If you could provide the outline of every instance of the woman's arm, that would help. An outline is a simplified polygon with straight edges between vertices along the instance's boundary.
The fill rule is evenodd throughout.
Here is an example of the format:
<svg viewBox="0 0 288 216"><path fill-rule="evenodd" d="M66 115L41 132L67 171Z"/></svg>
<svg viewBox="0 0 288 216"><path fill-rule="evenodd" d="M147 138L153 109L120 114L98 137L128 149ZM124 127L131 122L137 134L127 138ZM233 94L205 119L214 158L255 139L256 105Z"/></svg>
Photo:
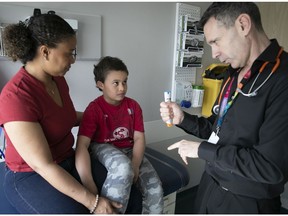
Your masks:
<svg viewBox="0 0 288 216"><path fill-rule="evenodd" d="M83 112L81 112L77 111L76 113L77 117L77 121L75 125L75 126L79 126L82 120L83 114Z"/></svg>
<svg viewBox="0 0 288 216"><path fill-rule="evenodd" d="M4 124L6 132L14 146L17 151L20 155L32 169L40 175L55 188L61 192L72 198L85 206L90 210L93 209L94 204L96 199L96 196L83 186L67 172L53 161L53 160L48 144L41 127L38 123L18 121L10 122ZM114 213L111 206L107 206L106 213ZM102 200L99 200L99 204L103 202ZM24 142L27 145L23 145ZM105 213L103 210L102 213Z"/></svg>
<svg viewBox="0 0 288 216"><path fill-rule="evenodd" d="M90 155L88 150L91 140L89 137L84 136L80 135L77 140L76 149L76 156L75 161L77 170L80 176L82 182L85 187L90 191L95 194L98 194L98 190L93 178L91 170L91 164Z"/></svg>
<svg viewBox="0 0 288 216"><path fill-rule="evenodd" d="M145 149L145 135L143 132L135 131L134 134L134 142L133 151L132 162L134 173L134 182L136 182L138 178L139 172L139 168L141 164L144 155Z"/></svg>

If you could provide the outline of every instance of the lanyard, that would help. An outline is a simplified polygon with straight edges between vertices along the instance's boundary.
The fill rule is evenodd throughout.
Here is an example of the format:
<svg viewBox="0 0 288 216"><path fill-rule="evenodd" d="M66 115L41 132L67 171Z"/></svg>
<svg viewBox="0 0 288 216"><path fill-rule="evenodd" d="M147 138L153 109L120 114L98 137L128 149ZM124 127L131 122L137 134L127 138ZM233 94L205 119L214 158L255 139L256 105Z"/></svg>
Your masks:
<svg viewBox="0 0 288 216"><path fill-rule="evenodd" d="M237 86L237 90L234 93L229 102L228 103L229 94L230 96L231 87L233 83L235 77L232 77L232 80L230 81L230 76L227 80L222 89L219 99L220 100L222 96L224 90L229 81L231 82L230 83L226 91L220 106L219 115L216 128L216 134L218 134L222 125L224 118L228 110L232 105L237 97L239 92L238 89L241 90L246 82L247 82L251 75L251 70L249 69L245 74L241 81Z"/></svg>
<svg viewBox="0 0 288 216"><path fill-rule="evenodd" d="M219 115L216 128L216 134L218 134L222 125L224 117L226 114L228 110L232 105L238 95L239 92L243 95L248 97L253 94L254 96L257 95L257 91L265 84L270 77L278 68L280 64L280 56L283 52L283 48L281 47L278 53L276 58L276 62L272 69L270 73L263 83L251 93L250 93L259 76L263 71L269 62L269 61L264 62L259 71L250 89L249 90L248 94L243 93L242 90L243 86L246 84L249 79L251 75L251 70L247 71L241 81L237 86L237 88L230 100L231 101L227 102L228 100L231 89L232 84L234 80L234 76L231 81L230 80L230 76L225 83L221 91L218 101L218 105L219 105L222 98L223 92L229 82L230 81L230 83L227 89L223 98L219 112Z"/></svg>

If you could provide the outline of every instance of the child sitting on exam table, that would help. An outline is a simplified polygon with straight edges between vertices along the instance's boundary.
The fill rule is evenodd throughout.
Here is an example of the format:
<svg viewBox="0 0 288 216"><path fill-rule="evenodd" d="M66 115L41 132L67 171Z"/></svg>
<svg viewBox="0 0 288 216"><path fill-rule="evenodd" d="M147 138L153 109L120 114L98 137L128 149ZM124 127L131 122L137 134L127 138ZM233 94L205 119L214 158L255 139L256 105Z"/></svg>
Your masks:
<svg viewBox="0 0 288 216"><path fill-rule="evenodd" d="M76 151L76 166L83 183L90 191L98 192L96 185L92 179L90 157L96 157L106 168L108 172L100 195L123 205L119 213L124 213L128 203L132 183L136 183L143 195L143 214L161 214L163 211L163 193L162 184L159 177L149 161L144 155L145 147L145 141L143 117L141 108L138 103L134 100L125 96L127 91L128 71L127 67L120 59L108 56L101 59L99 63L94 68L95 81L97 88L104 93L90 103L86 109L79 130Z"/></svg>

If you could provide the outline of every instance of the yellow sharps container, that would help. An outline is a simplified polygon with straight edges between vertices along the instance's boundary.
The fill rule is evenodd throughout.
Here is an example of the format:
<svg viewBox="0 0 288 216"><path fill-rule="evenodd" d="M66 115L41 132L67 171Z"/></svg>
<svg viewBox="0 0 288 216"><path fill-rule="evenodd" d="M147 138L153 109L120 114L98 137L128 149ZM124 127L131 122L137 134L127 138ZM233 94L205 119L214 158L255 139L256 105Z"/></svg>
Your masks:
<svg viewBox="0 0 288 216"><path fill-rule="evenodd" d="M206 78L205 75L207 75L207 72L218 74L225 72L228 66L227 64L210 64L212 65L208 66L202 76L203 76L203 80L204 94L202 108L202 115L206 117L209 117L212 113L211 111L217 97L220 91L221 85L223 80L222 79L218 79Z"/></svg>

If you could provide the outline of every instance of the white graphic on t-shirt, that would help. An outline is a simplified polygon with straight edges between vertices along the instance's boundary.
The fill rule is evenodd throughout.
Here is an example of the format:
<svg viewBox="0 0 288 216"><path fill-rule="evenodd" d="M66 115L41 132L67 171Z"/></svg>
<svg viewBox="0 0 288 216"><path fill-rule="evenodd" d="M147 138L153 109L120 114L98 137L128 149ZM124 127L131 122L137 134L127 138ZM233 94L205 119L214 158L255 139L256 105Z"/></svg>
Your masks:
<svg viewBox="0 0 288 216"><path fill-rule="evenodd" d="M123 127L119 127L115 129L113 133L113 137L117 140L118 139L123 139L129 137L129 132L127 128Z"/></svg>
<svg viewBox="0 0 288 216"><path fill-rule="evenodd" d="M129 115L133 115L133 109L128 108L127 110Z"/></svg>

